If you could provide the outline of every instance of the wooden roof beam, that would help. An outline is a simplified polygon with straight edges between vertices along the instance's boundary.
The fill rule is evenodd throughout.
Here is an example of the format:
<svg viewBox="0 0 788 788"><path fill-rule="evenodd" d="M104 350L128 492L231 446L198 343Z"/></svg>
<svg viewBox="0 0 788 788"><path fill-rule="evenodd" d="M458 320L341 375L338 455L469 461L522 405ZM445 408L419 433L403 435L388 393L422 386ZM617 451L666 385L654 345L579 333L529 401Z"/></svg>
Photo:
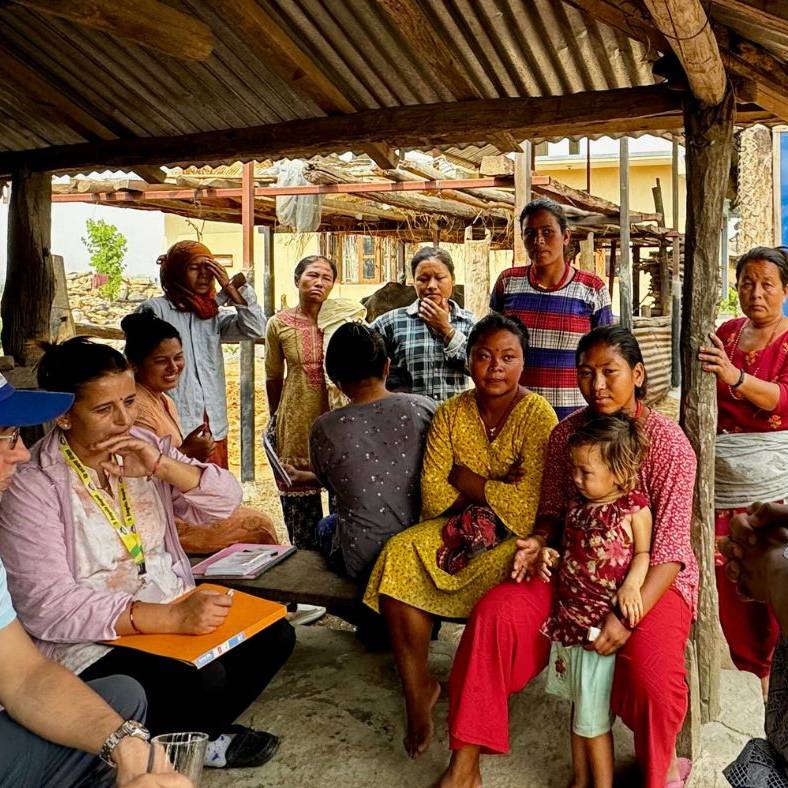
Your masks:
<svg viewBox="0 0 788 788"><path fill-rule="evenodd" d="M702 105L710 107L719 105L724 98L727 79L718 44L700 0L643 0L657 27L666 38L685 70L691 91Z"/></svg>
<svg viewBox="0 0 788 788"><path fill-rule="evenodd" d="M12 0L17 4L42 14L62 17L83 26L136 42L141 45L181 59L204 60L211 55L214 45L213 33L208 26L194 17L177 10L158 0Z"/></svg>
<svg viewBox="0 0 788 788"><path fill-rule="evenodd" d="M744 18L765 29L777 34L788 35L788 0L712 0L713 5L732 11L738 16Z"/></svg>
<svg viewBox="0 0 788 788"><path fill-rule="evenodd" d="M222 12L232 24L245 33L266 54L266 64L280 75L292 87L307 96L328 115L343 115L355 112L361 107L338 88L325 72L293 40L285 29L255 0L222 0ZM399 156L385 139L359 146L377 165L386 168L396 168Z"/></svg>
<svg viewBox="0 0 788 788"><path fill-rule="evenodd" d="M620 0L564 0L569 4L579 9L595 20L603 22L612 27L621 31L631 38L645 44L652 53L660 52L664 53L670 50L667 40L661 31L655 27L654 22L650 15L645 12L638 3L626 3L626 9Z"/></svg>
<svg viewBox="0 0 788 788"><path fill-rule="evenodd" d="M159 166L151 165L136 165L134 168L134 172L146 182L150 184L161 184L165 183L167 175Z"/></svg>
<svg viewBox="0 0 788 788"><path fill-rule="evenodd" d="M402 149L477 143L500 131L510 131L523 138L607 134L682 128L681 93L659 85L549 97L492 99L367 110L350 115L322 117L261 126L174 136L140 138L0 153L0 176L24 165L31 169L57 171L111 167L132 168L140 164L180 164L285 157L309 157L329 151L357 150L367 142L385 141Z"/></svg>

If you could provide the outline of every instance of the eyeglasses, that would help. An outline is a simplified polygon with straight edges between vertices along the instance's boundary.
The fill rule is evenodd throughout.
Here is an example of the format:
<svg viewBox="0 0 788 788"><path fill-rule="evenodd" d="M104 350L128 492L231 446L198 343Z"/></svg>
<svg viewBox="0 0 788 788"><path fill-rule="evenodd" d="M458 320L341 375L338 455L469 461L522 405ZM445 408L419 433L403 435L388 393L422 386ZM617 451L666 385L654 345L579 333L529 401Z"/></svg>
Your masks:
<svg viewBox="0 0 788 788"><path fill-rule="evenodd" d="M15 449L18 443L20 435L20 428L16 427L10 433L6 434L0 434L0 440L9 441L8 447L10 451Z"/></svg>

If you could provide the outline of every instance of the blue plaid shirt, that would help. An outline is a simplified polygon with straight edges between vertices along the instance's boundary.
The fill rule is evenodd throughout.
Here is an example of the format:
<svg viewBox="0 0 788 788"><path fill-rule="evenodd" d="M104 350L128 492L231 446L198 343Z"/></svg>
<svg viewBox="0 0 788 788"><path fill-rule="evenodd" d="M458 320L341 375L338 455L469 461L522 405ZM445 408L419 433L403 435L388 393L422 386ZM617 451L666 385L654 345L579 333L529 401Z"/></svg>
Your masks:
<svg viewBox="0 0 788 788"><path fill-rule="evenodd" d="M418 316L418 300L409 306L388 312L377 318L372 324L372 328L378 331L384 339L392 366L407 369L413 380L412 393L428 396L438 401L443 401L469 388L470 382L466 366L466 344L468 335L475 322L474 314L460 307L453 301L449 300L450 324L456 331L447 345Z"/></svg>

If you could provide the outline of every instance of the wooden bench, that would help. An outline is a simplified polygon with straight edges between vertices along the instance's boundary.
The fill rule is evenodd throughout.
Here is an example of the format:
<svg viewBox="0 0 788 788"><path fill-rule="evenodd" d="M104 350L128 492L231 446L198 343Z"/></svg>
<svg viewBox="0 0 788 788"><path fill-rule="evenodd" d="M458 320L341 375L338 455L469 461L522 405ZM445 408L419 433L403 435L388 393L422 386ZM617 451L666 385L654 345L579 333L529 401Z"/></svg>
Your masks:
<svg viewBox="0 0 788 788"><path fill-rule="evenodd" d="M303 603L323 606L330 613L351 621L358 603L356 584L329 569L323 556L318 551L299 550L253 580L222 580L220 584L257 596L283 603Z"/></svg>

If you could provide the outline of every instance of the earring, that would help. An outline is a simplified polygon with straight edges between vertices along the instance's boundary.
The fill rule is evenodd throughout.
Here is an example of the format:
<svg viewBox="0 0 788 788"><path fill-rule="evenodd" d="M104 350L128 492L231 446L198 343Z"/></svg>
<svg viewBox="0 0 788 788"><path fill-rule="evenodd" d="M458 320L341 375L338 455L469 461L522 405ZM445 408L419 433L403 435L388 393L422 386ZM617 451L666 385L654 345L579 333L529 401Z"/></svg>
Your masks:
<svg viewBox="0 0 788 788"><path fill-rule="evenodd" d="M71 426L70 420L66 419L58 419L56 423L57 423L58 427L64 430L69 430Z"/></svg>

